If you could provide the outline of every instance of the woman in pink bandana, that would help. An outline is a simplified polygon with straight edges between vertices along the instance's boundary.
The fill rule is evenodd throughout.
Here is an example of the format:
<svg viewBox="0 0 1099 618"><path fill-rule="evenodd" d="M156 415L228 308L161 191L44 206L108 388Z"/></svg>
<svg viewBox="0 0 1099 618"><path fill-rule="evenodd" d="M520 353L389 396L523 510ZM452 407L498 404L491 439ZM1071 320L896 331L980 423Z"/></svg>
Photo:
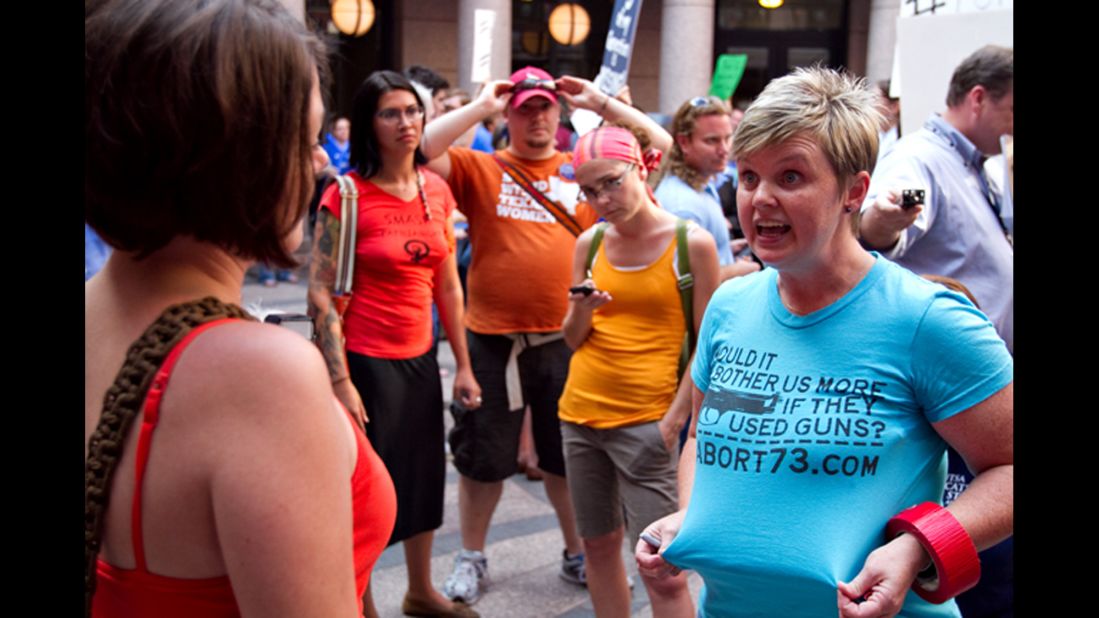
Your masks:
<svg viewBox="0 0 1099 618"><path fill-rule="evenodd" d="M566 342L574 350L566 386L559 404L568 481L585 550L586 575L597 616L628 616L630 609L630 593L621 552L625 537L633 548L646 524L679 509L676 478L679 432L689 418L689 389L680 388L679 369L688 324L695 333L707 303L718 282L718 261L713 239L700 228L688 226L681 240L676 228L685 224L659 206L645 180L660 158L657 150L645 154L631 130L605 126L581 137L575 146L573 163L577 181L590 204L605 221L578 237L574 256L573 287L563 327ZM694 616L694 610L684 575L658 580L643 579L656 616ZM693 280L689 317L679 284L687 281L687 269ZM688 253L689 269L685 267L682 252Z"/></svg>

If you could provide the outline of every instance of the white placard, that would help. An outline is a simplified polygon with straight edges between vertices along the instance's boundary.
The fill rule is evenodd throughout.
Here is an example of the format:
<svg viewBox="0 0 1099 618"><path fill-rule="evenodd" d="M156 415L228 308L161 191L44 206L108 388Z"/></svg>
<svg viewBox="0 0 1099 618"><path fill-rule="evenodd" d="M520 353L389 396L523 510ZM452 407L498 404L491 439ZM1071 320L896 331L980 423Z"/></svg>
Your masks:
<svg viewBox="0 0 1099 618"><path fill-rule="evenodd" d="M474 36L472 58L472 68L470 82L475 83L484 83L491 79L492 32L495 24L496 12L492 10L480 9L474 9Z"/></svg>
<svg viewBox="0 0 1099 618"><path fill-rule="evenodd" d="M581 109L576 109L570 117L570 121L578 136L581 137L599 126L603 119L598 113L589 110Z"/></svg>
<svg viewBox="0 0 1099 618"><path fill-rule="evenodd" d="M991 44L1013 47L1013 11L985 11L936 16L935 18L915 17L899 17L897 28L898 59L901 89L901 135L917 130L932 113L944 111L947 91L954 69L966 57L984 45Z"/></svg>
<svg viewBox="0 0 1099 618"><path fill-rule="evenodd" d="M900 0L900 17L952 15L962 13L974 13L988 11L999 11L1004 10L1013 11L1013 0Z"/></svg>

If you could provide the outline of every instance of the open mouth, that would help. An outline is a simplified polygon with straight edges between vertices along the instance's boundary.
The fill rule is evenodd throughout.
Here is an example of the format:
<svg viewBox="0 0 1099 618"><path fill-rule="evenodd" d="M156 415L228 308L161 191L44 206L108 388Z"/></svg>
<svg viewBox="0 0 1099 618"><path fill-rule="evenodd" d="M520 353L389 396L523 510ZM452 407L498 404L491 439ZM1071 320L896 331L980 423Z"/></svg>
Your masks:
<svg viewBox="0 0 1099 618"><path fill-rule="evenodd" d="M756 224L756 232L758 237L771 239L780 238L792 228L789 225L776 222L761 222Z"/></svg>

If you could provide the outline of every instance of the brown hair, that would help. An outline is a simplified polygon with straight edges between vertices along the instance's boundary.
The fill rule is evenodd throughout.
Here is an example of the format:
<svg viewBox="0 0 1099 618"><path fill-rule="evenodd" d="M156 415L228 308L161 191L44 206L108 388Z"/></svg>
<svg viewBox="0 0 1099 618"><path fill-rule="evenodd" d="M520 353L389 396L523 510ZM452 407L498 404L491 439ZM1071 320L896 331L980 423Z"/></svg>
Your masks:
<svg viewBox="0 0 1099 618"><path fill-rule="evenodd" d="M1013 88L1013 49L994 45L986 45L965 58L955 69L950 82L946 102L949 107L955 107L961 104L969 92L978 85L983 86L989 93L993 100L999 100Z"/></svg>
<svg viewBox="0 0 1099 618"><path fill-rule="evenodd" d="M113 247L145 257L181 234L214 244L240 256L290 268L295 262L281 242L303 216L314 185L309 161L316 136L309 134L309 115L314 69L322 79L328 76L324 48L277 0L88 0L85 6L85 220Z"/></svg>
<svg viewBox="0 0 1099 618"><path fill-rule="evenodd" d="M965 296L976 308L980 309L980 305L975 297L967 287L959 281L953 278L949 277L932 274L922 274L921 276L925 279L942 285L953 291L957 292Z"/></svg>
<svg viewBox="0 0 1099 618"><path fill-rule="evenodd" d="M708 179L686 163L683 152L675 138L681 135L690 135L694 130L698 118L711 115L731 115L731 109L727 103L713 96L695 97L682 104L674 116L671 131L673 142L668 155L666 164L662 166L660 178L669 173L678 177L696 190L700 190Z"/></svg>

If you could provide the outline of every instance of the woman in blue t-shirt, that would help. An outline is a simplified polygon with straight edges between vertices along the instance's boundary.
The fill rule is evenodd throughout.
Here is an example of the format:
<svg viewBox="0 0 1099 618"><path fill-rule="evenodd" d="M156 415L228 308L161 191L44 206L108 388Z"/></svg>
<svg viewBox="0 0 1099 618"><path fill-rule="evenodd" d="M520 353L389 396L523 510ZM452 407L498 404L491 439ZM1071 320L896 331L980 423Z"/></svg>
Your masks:
<svg viewBox="0 0 1099 618"><path fill-rule="evenodd" d="M636 552L642 576L660 578L679 568L696 569L704 579L699 613L705 616L825 616L893 616L960 616L951 596L975 582L976 552L1011 536L1013 526L1012 359L988 319L961 296L930 283L860 246L856 234L858 209L866 194L876 156L878 119L873 94L861 80L820 68L803 70L772 82L746 113L733 139L739 175L738 214L753 252L771 268L727 283L714 294L704 317L692 371L694 422L680 465L680 511L650 525ZM941 507L948 443L965 458L977 479L946 510ZM911 534L886 533L893 519L901 529Z"/></svg>

